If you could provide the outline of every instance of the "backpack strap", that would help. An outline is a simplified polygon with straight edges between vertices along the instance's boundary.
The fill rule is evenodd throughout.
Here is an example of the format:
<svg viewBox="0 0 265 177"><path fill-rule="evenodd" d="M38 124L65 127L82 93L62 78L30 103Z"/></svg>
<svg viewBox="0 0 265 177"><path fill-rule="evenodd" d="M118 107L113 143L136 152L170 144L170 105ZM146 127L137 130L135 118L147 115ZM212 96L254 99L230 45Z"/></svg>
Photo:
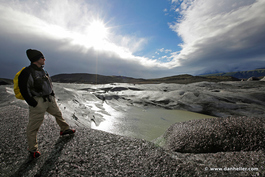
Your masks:
<svg viewBox="0 0 265 177"><path fill-rule="evenodd" d="M37 78L36 74L34 70L31 66L28 66L30 72L33 78L33 80L36 80Z"/></svg>
<svg viewBox="0 0 265 177"><path fill-rule="evenodd" d="M28 67L24 69L20 74L18 78L18 86L20 90L21 94L26 101L29 105L35 107L37 104L36 100L30 95L27 88L27 84L30 74L30 70Z"/></svg>

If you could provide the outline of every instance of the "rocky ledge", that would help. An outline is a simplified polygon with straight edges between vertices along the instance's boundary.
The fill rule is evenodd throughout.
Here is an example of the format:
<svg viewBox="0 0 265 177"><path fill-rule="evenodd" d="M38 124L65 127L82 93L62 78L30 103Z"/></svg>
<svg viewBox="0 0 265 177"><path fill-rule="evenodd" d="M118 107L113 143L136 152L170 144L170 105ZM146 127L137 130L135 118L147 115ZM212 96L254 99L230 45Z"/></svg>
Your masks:
<svg viewBox="0 0 265 177"><path fill-rule="evenodd" d="M0 150L0 176L66 176L265 176L264 161L264 132L265 128L264 119L233 119L232 122L234 122L228 131L224 130L226 124L229 119L225 119L220 122L220 119L208 119L176 124L169 128L165 135L167 138L165 149L160 147L154 143L143 140L115 135L104 132L82 127L70 125L78 130L74 136L59 137L59 129L53 117L46 115L44 122L40 129L38 134L39 148L42 154L38 159L34 159L30 158L26 148L26 143L25 128L27 124L28 112L25 108L15 105L7 105L0 108L1 125ZM217 152L209 151L203 146L212 146L211 142L215 138L217 138L221 150L228 150L228 152ZM241 136L246 137L242 142L242 148L233 152L233 147L225 148L230 142L234 142L234 138L238 140ZM237 131L232 129L238 123L240 126L243 121L241 129L242 133L238 135L232 133ZM223 139L222 138L229 130L233 131ZM184 134L189 134L191 139L186 138ZM174 147L174 142L178 142L181 144ZM210 125L216 125L214 129L209 128ZM236 141L235 148L241 141ZM254 134L251 129L256 127ZM209 144L207 144L207 139L209 139ZM250 128L247 127L249 122Z"/></svg>

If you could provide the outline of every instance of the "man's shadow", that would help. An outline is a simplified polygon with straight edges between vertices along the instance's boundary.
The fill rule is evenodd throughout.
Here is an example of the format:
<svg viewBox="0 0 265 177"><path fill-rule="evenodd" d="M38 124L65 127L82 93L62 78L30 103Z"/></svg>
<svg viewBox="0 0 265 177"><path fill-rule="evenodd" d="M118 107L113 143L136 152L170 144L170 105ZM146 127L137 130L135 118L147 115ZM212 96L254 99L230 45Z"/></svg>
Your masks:
<svg viewBox="0 0 265 177"><path fill-rule="evenodd" d="M61 152L65 146L69 141L73 139L74 135L74 134L70 135L67 135L60 137L59 138L55 144L55 145L52 151L47 159L44 163L41 168L35 176L36 177L43 176L47 176L52 168L54 168L55 162L57 161L61 154ZM11 177L14 177L23 176L32 169L33 169L39 158L35 159L29 155L28 158L24 161L20 167ZM43 157L38 157L41 158ZM27 175L29 175L28 173Z"/></svg>

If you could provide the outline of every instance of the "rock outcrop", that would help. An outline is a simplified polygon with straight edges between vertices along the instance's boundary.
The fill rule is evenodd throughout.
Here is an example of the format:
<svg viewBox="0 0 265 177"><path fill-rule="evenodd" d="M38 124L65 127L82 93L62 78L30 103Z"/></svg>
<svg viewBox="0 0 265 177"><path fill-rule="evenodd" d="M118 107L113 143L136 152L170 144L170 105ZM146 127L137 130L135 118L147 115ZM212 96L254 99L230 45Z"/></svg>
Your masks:
<svg viewBox="0 0 265 177"><path fill-rule="evenodd" d="M178 123L171 126L166 132L163 137L165 140L165 144L163 147L168 150L176 152L189 153L209 153L224 152L247 151L252 151L265 150L264 132L265 132L265 118L238 117L229 117L227 118L217 118L194 120Z"/></svg>

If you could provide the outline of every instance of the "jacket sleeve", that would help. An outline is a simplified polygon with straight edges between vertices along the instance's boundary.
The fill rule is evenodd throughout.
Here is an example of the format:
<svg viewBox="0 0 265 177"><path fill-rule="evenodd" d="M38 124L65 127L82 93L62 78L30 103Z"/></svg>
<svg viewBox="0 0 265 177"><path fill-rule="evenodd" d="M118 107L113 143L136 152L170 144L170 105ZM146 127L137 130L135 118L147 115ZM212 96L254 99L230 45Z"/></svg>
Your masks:
<svg viewBox="0 0 265 177"><path fill-rule="evenodd" d="M28 104L29 105L35 107L36 107L38 103L37 102L31 95L28 91L29 90L28 87L28 82L30 75L30 73L29 68L25 68L20 74L18 78L18 83L20 91L25 100Z"/></svg>

